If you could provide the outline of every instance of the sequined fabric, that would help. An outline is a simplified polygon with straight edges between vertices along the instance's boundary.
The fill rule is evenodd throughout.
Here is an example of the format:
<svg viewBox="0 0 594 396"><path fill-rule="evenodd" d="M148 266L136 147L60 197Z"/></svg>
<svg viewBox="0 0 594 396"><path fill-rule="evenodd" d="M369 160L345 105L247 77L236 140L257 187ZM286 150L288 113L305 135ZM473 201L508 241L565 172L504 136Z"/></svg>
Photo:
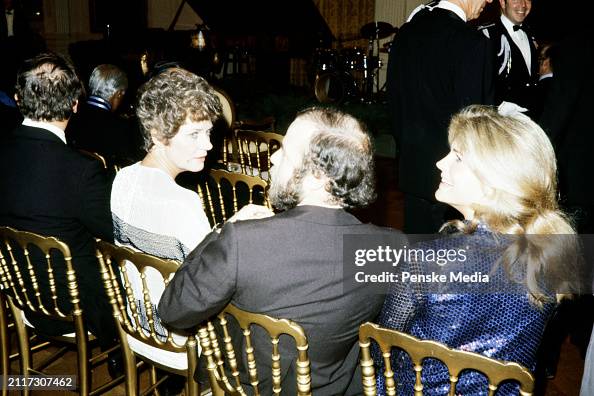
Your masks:
<svg viewBox="0 0 594 396"><path fill-rule="evenodd" d="M553 311L554 303L545 304L544 308L539 308L529 302L527 293L505 291L501 292L481 292L481 285L472 285L460 293L460 286L445 285L438 295L433 289L430 293L423 284L408 284L396 283L392 288L385 301L379 320L381 326L406 332L418 338L438 341L456 349L475 352L501 360L517 362L534 370L536 354L546 323ZM504 269L496 263L507 246L505 239L492 233L484 227L480 227L471 235L459 235L447 237L422 244L423 249L446 249L463 247L469 252L468 261L475 270L490 274L493 282L506 276ZM422 366L423 395L447 395L449 388L448 371L442 363L433 359L427 359ZM393 350L392 359L398 395L412 395L415 377L411 361L407 354ZM481 373L465 371L459 379L455 394L467 395L488 395L487 379ZM517 383L507 383L500 387L496 395L517 395L519 391ZM423 263L405 263L410 272L423 273ZM376 348L372 348L378 374L383 372L383 365ZM385 395L385 383L382 375L377 375L379 395Z"/></svg>

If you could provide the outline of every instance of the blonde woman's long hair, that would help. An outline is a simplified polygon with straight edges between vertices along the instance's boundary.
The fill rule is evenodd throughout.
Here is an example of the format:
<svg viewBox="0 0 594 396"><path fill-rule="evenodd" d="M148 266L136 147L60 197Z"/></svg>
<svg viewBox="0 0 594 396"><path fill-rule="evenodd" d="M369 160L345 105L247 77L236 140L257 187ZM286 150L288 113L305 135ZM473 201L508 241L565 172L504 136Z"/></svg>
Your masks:
<svg viewBox="0 0 594 396"><path fill-rule="evenodd" d="M540 305L547 300L546 293L542 286L553 280L566 279L568 252L577 251L577 241L574 230L569 219L559 208L557 196L557 172L555 154L550 141L543 130L527 116L518 112L502 115L496 108L489 106L473 105L465 108L453 117L449 126L448 137L450 146L454 145L463 154L464 162L488 189L485 201L474 205L474 219L468 223L456 222L449 223L463 232L471 234L479 223L484 223L495 233L516 235L520 237L505 251L501 261L510 276L516 275L517 265L522 265L525 276L525 282L533 302ZM559 235L551 239L552 234Z"/></svg>

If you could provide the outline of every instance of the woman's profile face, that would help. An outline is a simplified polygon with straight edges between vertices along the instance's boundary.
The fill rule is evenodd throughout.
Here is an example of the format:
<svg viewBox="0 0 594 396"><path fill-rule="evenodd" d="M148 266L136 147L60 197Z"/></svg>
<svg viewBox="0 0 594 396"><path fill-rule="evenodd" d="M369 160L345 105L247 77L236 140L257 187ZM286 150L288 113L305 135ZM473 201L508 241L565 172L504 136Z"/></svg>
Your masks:
<svg viewBox="0 0 594 396"><path fill-rule="evenodd" d="M484 185L464 162L463 154L453 144L450 152L443 158L435 164L441 172L441 181L435 195L436 199L453 207L462 213L465 219L469 220L473 218L474 212L471 205L483 202L484 198Z"/></svg>
<svg viewBox="0 0 594 396"><path fill-rule="evenodd" d="M178 133L163 146L168 163L174 167L180 172L186 171L197 172L203 170L207 152L213 147L210 141L210 132L213 126L212 121L200 121L198 122L187 120L179 129Z"/></svg>

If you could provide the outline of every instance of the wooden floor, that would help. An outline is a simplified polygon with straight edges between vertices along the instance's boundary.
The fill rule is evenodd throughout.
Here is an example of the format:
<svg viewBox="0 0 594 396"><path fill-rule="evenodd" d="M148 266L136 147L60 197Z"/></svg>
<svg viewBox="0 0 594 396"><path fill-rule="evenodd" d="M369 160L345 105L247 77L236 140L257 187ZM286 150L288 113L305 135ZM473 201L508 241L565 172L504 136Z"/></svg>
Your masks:
<svg viewBox="0 0 594 396"><path fill-rule="evenodd" d="M357 216L364 220L380 225L401 228L403 223L402 195L397 189L394 174L394 160L389 158L377 158L376 170L378 178L377 183L378 197L375 203L368 209L356 212ZM562 347L560 360L556 377L548 382L544 396L578 396L583 367L583 362L576 347L567 340ZM55 364L49 367L48 372L55 374L66 374L75 373L75 353L68 353ZM109 377L105 368L99 368L94 376L94 383L98 384L106 381ZM52 395L73 394L68 392L45 391L47 392L32 392L35 394L46 396ZM124 388L122 384L107 394L115 396L124 395ZM148 380L148 376L146 372L141 377L142 385L145 386ZM18 364L14 362L12 368L14 374L18 373Z"/></svg>

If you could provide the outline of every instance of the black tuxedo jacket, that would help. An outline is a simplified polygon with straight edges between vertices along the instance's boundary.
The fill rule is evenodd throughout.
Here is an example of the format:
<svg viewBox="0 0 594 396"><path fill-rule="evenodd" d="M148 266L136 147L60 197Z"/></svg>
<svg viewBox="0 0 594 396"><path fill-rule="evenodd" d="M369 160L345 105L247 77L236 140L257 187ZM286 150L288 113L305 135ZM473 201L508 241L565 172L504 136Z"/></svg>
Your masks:
<svg viewBox="0 0 594 396"><path fill-rule="evenodd" d="M137 128L133 128L131 122L121 118L109 111L85 103L80 108L78 112L74 114L66 130L66 136L69 144L77 148L98 153L112 163L124 166L134 163L143 157L140 134Z"/></svg>
<svg viewBox="0 0 594 396"><path fill-rule="evenodd" d="M220 234L212 233L188 256L166 289L160 301L159 310L162 320L175 328L190 328L215 315L230 302L243 310L294 320L304 328L309 342L313 394L326 395L344 395L352 379L354 387L362 388L360 377L355 377L354 372L358 362L358 328L363 322L375 319L384 299L384 295L365 292L368 285L363 283L348 291L344 286L342 243L344 234L389 235L401 240L402 235L379 227L360 223L355 217L342 210L311 206L300 206L269 218L226 224ZM259 377L264 394L269 394L271 387L271 353L269 337L256 327L253 335ZM280 342L283 394L295 395L295 348L281 338ZM233 339L242 341L240 332Z"/></svg>
<svg viewBox="0 0 594 396"><path fill-rule="evenodd" d="M488 39L469 26L454 13L440 8L422 10L403 26L394 41L389 55L387 89L394 110L395 138L400 157L399 166L399 188L406 193L432 200L439 183L439 173L434 163L448 153L447 129L451 116L464 107L471 104L493 104L493 73L490 43Z"/></svg>
<svg viewBox="0 0 594 396"><path fill-rule="evenodd" d="M18 229L56 237L69 245L80 288L81 299L89 330L100 339L116 339L116 334L110 306L104 291L94 251L94 237L113 242L113 229L110 210L110 185L106 174L99 162L85 157L68 146L48 130L20 125L0 143L0 224ZM60 334L68 330L60 323L50 322L37 318L30 318L35 325L50 334ZM67 307L68 294L62 277L57 273L60 304ZM44 266L43 259L33 261ZM41 287L48 287L47 282L42 282ZM60 266L56 271L63 271Z"/></svg>
<svg viewBox="0 0 594 396"><path fill-rule="evenodd" d="M13 32L15 37L22 36L30 32L29 31L28 27L23 15L23 11L18 8L13 8ZM0 40L8 38L8 30L6 17L5 15L6 11L4 7L0 6Z"/></svg>
<svg viewBox="0 0 594 396"><path fill-rule="evenodd" d="M530 109L532 106L532 101L536 84L538 80L538 54L532 37L528 32L527 34L530 47L531 61L531 66L529 71L520 49L515 43L500 19L494 23L484 28L492 42L493 56L495 60L496 84L495 82L496 103L503 101L515 102L519 105ZM512 54L506 59L503 46L506 41Z"/></svg>

